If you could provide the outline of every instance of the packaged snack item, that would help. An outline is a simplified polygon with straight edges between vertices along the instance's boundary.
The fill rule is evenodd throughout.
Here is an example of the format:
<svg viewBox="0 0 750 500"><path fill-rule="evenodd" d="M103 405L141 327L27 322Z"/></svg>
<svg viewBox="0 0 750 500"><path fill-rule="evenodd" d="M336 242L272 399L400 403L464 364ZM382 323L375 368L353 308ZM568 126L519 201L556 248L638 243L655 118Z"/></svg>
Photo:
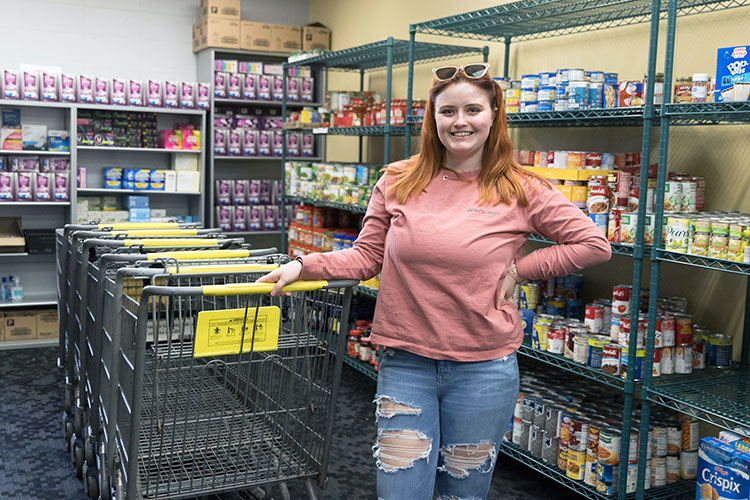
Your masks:
<svg viewBox="0 0 750 500"><path fill-rule="evenodd" d="M711 436L700 440L698 455L698 465L696 483L696 500L720 499L724 500L747 499L750 495L750 455L737 449L733 446Z"/></svg>
<svg viewBox="0 0 750 500"><path fill-rule="evenodd" d="M717 102L722 101L746 101L750 100L750 56L748 53L750 46L741 46L722 48L718 49L717 56L717 64L715 86L715 99Z"/></svg>

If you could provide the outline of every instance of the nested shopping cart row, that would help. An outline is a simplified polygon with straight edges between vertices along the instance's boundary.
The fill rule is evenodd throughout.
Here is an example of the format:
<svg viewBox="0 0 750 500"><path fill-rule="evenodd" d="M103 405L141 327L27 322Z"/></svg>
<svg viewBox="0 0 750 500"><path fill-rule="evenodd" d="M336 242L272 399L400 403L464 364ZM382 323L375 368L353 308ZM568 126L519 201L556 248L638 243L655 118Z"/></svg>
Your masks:
<svg viewBox="0 0 750 500"><path fill-rule="evenodd" d="M58 262L61 328L61 359L66 371L65 428L75 462L91 498L183 498L306 477L309 494L315 496L309 479L324 481L341 360L334 355L333 342L342 342L353 282L299 284L290 296L270 297L270 285L253 283L287 258L270 250L251 250L214 232L192 228L170 228L170 234L123 234L121 228L79 227L62 230L58 238ZM189 238L178 229L196 232Z"/></svg>

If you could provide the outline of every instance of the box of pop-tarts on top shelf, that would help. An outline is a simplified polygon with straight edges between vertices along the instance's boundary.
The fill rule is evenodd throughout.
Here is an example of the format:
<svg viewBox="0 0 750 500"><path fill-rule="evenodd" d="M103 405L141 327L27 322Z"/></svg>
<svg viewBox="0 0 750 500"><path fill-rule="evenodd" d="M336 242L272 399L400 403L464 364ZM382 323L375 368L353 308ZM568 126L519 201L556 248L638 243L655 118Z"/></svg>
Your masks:
<svg viewBox="0 0 750 500"><path fill-rule="evenodd" d="M747 500L750 496L750 455L738 450L733 446L713 437L701 439L699 447L698 464L696 484L696 500Z"/></svg>
<svg viewBox="0 0 750 500"><path fill-rule="evenodd" d="M750 45L717 49L717 65L715 87L715 101L750 101Z"/></svg>

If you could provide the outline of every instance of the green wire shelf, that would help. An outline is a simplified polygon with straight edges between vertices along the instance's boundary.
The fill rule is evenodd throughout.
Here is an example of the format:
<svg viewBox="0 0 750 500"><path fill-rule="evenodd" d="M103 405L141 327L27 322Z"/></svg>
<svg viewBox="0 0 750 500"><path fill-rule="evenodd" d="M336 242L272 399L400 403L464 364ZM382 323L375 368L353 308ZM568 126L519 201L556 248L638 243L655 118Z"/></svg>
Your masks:
<svg viewBox="0 0 750 500"><path fill-rule="evenodd" d="M487 41L523 41L598 30L648 22L651 17L652 2L648 0L622 0L618 1L598 0L523 0L414 24L412 28L421 33ZM683 16L727 9L746 5L747 0L685 0L678 3L678 15ZM662 2L660 18L666 18L667 2Z"/></svg>
<svg viewBox="0 0 750 500"><path fill-rule="evenodd" d="M344 364L349 366L373 379L377 381L377 373L372 365L361 361L357 359L350 358L347 354L343 354L343 360ZM333 341L329 347L334 354L336 354L336 346L338 342L338 334L333 334L331 340ZM319 332L315 331L314 333L319 339L323 340L327 337Z"/></svg>
<svg viewBox="0 0 750 500"><path fill-rule="evenodd" d="M377 289L362 285L358 285L353 289L357 292L361 294L376 298L378 297L378 289Z"/></svg>
<svg viewBox="0 0 750 500"><path fill-rule="evenodd" d="M658 249L656 252L656 258L661 261L678 263L701 268L743 275L750 276L750 264L746 263L732 261L692 255Z"/></svg>
<svg viewBox="0 0 750 500"><path fill-rule="evenodd" d="M719 102L715 103L699 103L667 104L665 111L671 125L703 125L726 124L743 124L750 123L750 102Z"/></svg>
<svg viewBox="0 0 750 500"><path fill-rule="evenodd" d="M506 115L509 127L607 127L642 126L644 121L644 107L625 107L623 108L576 110L556 111L526 112L510 113ZM414 125L420 125L423 117L407 116L407 123ZM658 115L653 119L657 125L660 119Z"/></svg>
<svg viewBox="0 0 750 500"><path fill-rule="evenodd" d="M385 126L366 126L361 127L334 127L307 129L290 129L288 130L312 132L317 135L333 135L356 136L381 136L386 134ZM405 135L406 131L406 126L391 126L389 133L391 136L398 135ZM412 131L412 135L420 133L419 131Z"/></svg>
<svg viewBox="0 0 750 500"><path fill-rule="evenodd" d="M750 427L750 373L746 368L736 367L731 369L705 369L689 375L661 379L655 377L653 387L647 389L647 398L651 401L715 425L730 429L736 426Z"/></svg>
<svg viewBox="0 0 750 500"><path fill-rule="evenodd" d="M329 53L287 64L291 66L306 66L315 65L324 67L330 70L347 71L368 71L383 70L387 68L386 60L387 54L387 39L376 42ZM479 47L470 47L421 42L417 42L414 47L414 61L423 63L450 58L456 58L476 54L481 55L483 49ZM392 45L392 66L396 67L408 64L409 58L409 41L395 39Z"/></svg>
<svg viewBox="0 0 750 500"><path fill-rule="evenodd" d="M327 207L358 213L365 213L368 207L326 201L308 198L285 196L286 203L303 203L318 207Z"/></svg>
<svg viewBox="0 0 750 500"><path fill-rule="evenodd" d="M635 245L630 245L615 243L609 243L614 254L633 257L635 250ZM549 244L557 244L556 242L548 238L532 233L527 240L531 241ZM651 247L644 247L644 256L649 256L651 249Z"/></svg>
<svg viewBox="0 0 750 500"><path fill-rule="evenodd" d="M567 477L565 471L558 468L556 464L548 464L512 443L504 442L499 448L499 452L525 465L577 493L585 498L600 500L611 500L616 499L617 495L608 496L598 492L593 487L586 484L582 481L576 481ZM646 490L644 498L648 500L683 500L692 498L695 493L695 480L684 480L670 485ZM625 495L627 500L635 499L635 493ZM560 498L566 498L562 493Z"/></svg>
<svg viewBox="0 0 750 500"><path fill-rule="evenodd" d="M626 380L620 377L606 374L600 371L578 363L561 355L535 349L530 346L530 340L526 335L523 343L519 348L518 353L565 371L578 375L619 390L623 390Z"/></svg>

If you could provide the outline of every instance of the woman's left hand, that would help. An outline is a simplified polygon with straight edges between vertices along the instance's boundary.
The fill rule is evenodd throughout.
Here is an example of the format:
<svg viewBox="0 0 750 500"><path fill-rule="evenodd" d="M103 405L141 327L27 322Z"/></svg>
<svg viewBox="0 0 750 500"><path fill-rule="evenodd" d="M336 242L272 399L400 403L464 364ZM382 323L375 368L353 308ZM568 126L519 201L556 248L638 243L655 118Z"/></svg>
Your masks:
<svg viewBox="0 0 750 500"><path fill-rule="evenodd" d="M513 301L516 283L516 282L510 274L506 274L501 287L501 299L506 300Z"/></svg>

